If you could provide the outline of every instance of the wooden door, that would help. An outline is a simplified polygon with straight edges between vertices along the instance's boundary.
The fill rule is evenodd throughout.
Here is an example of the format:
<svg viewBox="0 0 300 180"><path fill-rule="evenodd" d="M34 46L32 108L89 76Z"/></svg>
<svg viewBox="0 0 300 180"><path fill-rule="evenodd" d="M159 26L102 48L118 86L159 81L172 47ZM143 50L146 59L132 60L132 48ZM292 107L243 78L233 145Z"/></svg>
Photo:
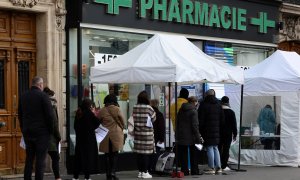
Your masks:
<svg viewBox="0 0 300 180"><path fill-rule="evenodd" d="M36 52L36 14L26 14L18 12L6 11L0 9L0 121L5 123L4 127L0 127L0 174L11 174L20 173L23 171L25 159L25 151L18 146L22 135L20 131L18 120L18 99L20 95L30 87L30 81L36 73L36 60L35 56Z"/></svg>
<svg viewBox="0 0 300 180"><path fill-rule="evenodd" d="M278 49L286 51L294 51L300 55L300 41L284 41L286 42L282 42L278 44Z"/></svg>

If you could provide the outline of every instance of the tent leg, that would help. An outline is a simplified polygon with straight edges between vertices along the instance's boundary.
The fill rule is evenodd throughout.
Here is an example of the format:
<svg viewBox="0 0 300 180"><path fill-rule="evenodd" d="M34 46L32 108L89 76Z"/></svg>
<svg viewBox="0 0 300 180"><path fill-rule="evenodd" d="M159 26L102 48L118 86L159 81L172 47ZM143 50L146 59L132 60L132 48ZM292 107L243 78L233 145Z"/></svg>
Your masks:
<svg viewBox="0 0 300 180"><path fill-rule="evenodd" d="M239 130L240 128L239 133L239 144L238 159L238 165L237 169L232 168L232 170L243 172L244 172L248 171L244 169L240 169L240 164L241 148L241 137L242 121L243 105L243 85L241 85L241 99L240 114L240 126Z"/></svg>

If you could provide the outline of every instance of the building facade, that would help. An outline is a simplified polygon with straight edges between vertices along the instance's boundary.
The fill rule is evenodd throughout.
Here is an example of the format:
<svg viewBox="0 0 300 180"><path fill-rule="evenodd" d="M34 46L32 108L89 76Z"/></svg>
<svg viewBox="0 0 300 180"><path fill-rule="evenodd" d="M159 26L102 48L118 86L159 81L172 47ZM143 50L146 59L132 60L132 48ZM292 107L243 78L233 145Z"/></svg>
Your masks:
<svg viewBox="0 0 300 180"><path fill-rule="evenodd" d="M66 10L64 0L1 0L0 3L0 119L5 125L0 128L0 175L22 173L24 167L25 157L25 151L19 147L20 139L22 135L19 128L17 111L18 103L18 99L22 93L30 88L32 78L37 75L44 78L45 86L48 86L55 91L58 102L58 106L60 122L60 130L64 138L65 110L65 61L65 35L64 31Z"/></svg>
<svg viewBox="0 0 300 180"><path fill-rule="evenodd" d="M73 129L75 112L82 99L87 98L93 99L97 106L103 107L103 98L109 93L115 93L119 99L119 103L125 118L129 118L133 106L136 102L136 96L142 90L148 91L152 98L160 99L162 103L160 105L166 116L168 123L167 92L163 87L158 87L145 84L91 84L89 80L89 71L90 67L103 64L129 51L147 40L157 33L183 35L206 53L218 59L233 65L242 67L246 69L267 58L277 47L279 32L279 10L282 1L234 0L229 1L215 0L163 0L159 1L151 0L127 0L121 1L113 0L109 1L99 0L66 0L67 15L66 34L67 54L66 75L67 79L66 90L67 94L66 99L67 110L66 114L68 147L67 154L67 170L71 174L73 161L76 134ZM124 148L119 157L119 170L137 169L131 142L126 142ZM172 129L170 123L166 133L166 144L172 147ZM99 153L99 172L104 172L104 165L103 154ZM189 87L194 94L198 93L194 85Z"/></svg>
<svg viewBox="0 0 300 180"><path fill-rule="evenodd" d="M278 48L283 50L290 51L294 51L300 54L300 14L299 10L300 6L300 1L298 0L283 0L283 3L281 8L280 9L280 21L282 22L282 26L280 31Z"/></svg>

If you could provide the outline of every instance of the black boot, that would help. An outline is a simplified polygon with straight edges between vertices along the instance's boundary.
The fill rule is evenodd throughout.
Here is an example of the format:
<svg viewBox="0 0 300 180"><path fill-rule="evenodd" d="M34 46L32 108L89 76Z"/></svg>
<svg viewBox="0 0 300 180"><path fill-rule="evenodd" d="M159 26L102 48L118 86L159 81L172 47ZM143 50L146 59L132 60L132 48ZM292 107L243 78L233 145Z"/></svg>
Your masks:
<svg viewBox="0 0 300 180"><path fill-rule="evenodd" d="M112 180L111 171L111 166L110 159L108 154L105 154L105 160L106 174L106 179L108 180Z"/></svg>
<svg viewBox="0 0 300 180"><path fill-rule="evenodd" d="M119 180L119 179L116 175L117 164L118 158L118 152L113 152L111 155L111 174L112 180Z"/></svg>

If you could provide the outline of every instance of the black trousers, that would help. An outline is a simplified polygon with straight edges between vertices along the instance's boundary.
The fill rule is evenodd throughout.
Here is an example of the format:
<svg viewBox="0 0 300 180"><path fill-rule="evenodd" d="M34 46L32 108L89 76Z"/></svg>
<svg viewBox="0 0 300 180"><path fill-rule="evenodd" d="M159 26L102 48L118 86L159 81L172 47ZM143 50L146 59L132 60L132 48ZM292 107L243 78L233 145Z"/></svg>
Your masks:
<svg viewBox="0 0 300 180"><path fill-rule="evenodd" d="M43 180L46 163L46 159L48 147L50 136L48 135L36 136L32 136L34 137L24 135L24 139L26 146L26 156L24 174L24 180L31 180L34 158L35 160L35 180Z"/></svg>
<svg viewBox="0 0 300 180"><path fill-rule="evenodd" d="M137 163L139 172L145 172L145 174L148 170L151 156L151 154L143 154L137 153Z"/></svg>
<svg viewBox="0 0 300 180"><path fill-rule="evenodd" d="M113 152L112 149L113 149L112 147L112 143L110 139L109 141L109 152L105 154L106 162L105 160L106 168L106 173L107 179L114 179L114 177L116 177L117 164L118 158L118 151Z"/></svg>
<svg viewBox="0 0 300 180"><path fill-rule="evenodd" d="M220 153L221 167L223 169L227 167L228 166L229 152L232 140L232 138L223 138L220 140L220 144L218 145L219 153Z"/></svg>
<svg viewBox="0 0 300 180"><path fill-rule="evenodd" d="M195 146L196 145L178 145L178 157L179 163L181 166L181 171L184 172L185 175L187 175L189 174L188 161L188 149L190 149L190 156L191 170L191 174L197 174L199 173L198 166L198 160L196 156L196 152L197 150Z"/></svg>
<svg viewBox="0 0 300 180"><path fill-rule="evenodd" d="M56 151L48 151L49 156L51 157L52 163L52 168L55 178L56 179L60 178L59 167L59 163L60 157L58 152Z"/></svg>

